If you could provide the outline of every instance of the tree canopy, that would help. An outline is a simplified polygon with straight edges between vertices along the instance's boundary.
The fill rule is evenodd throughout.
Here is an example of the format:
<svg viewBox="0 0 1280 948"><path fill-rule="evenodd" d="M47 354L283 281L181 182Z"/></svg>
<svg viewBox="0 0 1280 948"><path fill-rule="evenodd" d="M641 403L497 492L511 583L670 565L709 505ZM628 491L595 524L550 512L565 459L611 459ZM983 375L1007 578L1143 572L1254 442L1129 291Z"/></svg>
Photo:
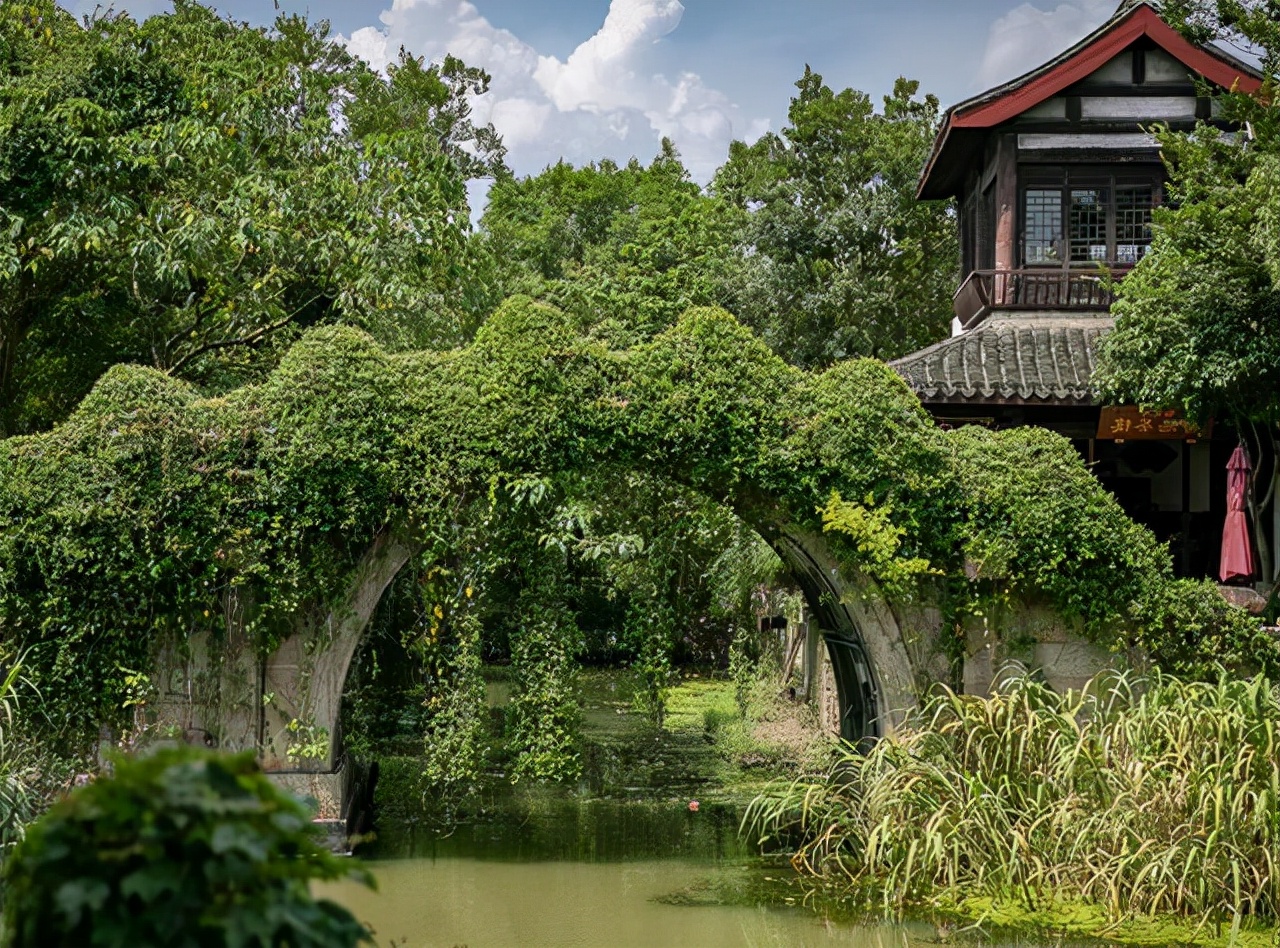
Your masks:
<svg viewBox="0 0 1280 948"><path fill-rule="evenodd" d="M1116 328L1101 344L1097 382L1106 398L1158 407L1178 407L1200 422L1215 416L1238 425L1253 421L1272 426L1280 417L1280 336L1273 329L1280 324L1280 185L1280 156L1273 141L1243 144L1222 139L1216 129L1206 128L1192 137L1163 132L1162 147L1171 175L1169 192L1173 205L1156 209L1153 249L1117 287Z"/></svg>
<svg viewBox="0 0 1280 948"><path fill-rule="evenodd" d="M500 181L493 190L480 228L507 292L522 292L555 304L618 345L628 345L668 326L689 305L721 305L733 312L786 361L814 368L848 357L894 358L946 336L958 264L956 228L950 203L915 201L916 182L937 128L939 111L936 97L917 98L918 83L901 79L878 112L867 94L850 89L835 92L807 69L789 108L789 126L750 145L736 141L707 192L691 182L670 141L649 165L602 162L577 169L561 163L526 179Z"/></svg>
<svg viewBox="0 0 1280 948"><path fill-rule="evenodd" d="M878 112L867 94L850 89L835 92L807 67L789 107L789 125L779 134L768 133L751 146L736 141L712 185L717 196L748 212L739 242L743 258L728 287L727 306L764 338L773 350L799 365L818 366L856 355L890 360L947 336L959 259L957 228L950 202L917 202L916 185L939 124L939 102L932 94L918 100L919 83L900 78Z"/></svg>
<svg viewBox="0 0 1280 948"><path fill-rule="evenodd" d="M269 30L235 23L190 0L139 24L123 14L99 15L82 25L48 0L0 6L0 434L39 429L65 416L104 369L120 361L143 364L218 388L260 376L304 326L336 321L359 325L393 348L452 345L467 339L484 313L466 240L470 222L464 180L502 169L503 149L493 130L470 122L468 97L487 88L487 75L452 58L433 66L405 54L382 77L329 37L327 25L282 15Z"/></svg>
<svg viewBox="0 0 1280 948"><path fill-rule="evenodd" d="M1202 422L1213 415L1238 424L1261 422L1271 429L1280 418L1280 321L1280 112L1275 95L1280 85L1280 31L1273 4L1246 0L1180 0L1166 5L1166 16L1197 42L1216 40L1246 48L1260 58L1265 84L1256 96L1233 91L1221 96L1224 117L1240 125L1241 134L1223 137L1215 127L1204 123L1191 135L1159 130L1160 147L1170 175L1168 203L1155 211L1152 250L1117 287L1116 328L1102 343L1097 382L1105 397L1159 407L1178 407Z"/></svg>
<svg viewBox="0 0 1280 948"><path fill-rule="evenodd" d="M813 367L851 356L893 357L944 335L957 251L949 206L914 201L915 177L938 122L937 102L901 79L879 113L860 91L834 92L809 70L799 82L787 128L750 146L736 142L710 191L693 183L669 140L651 163L558 165L523 180L506 173L499 136L471 120L470 101L487 90L488 76L452 57L430 65L404 51L383 75L353 57L329 35L327 25L282 15L270 29L234 23L193 0L142 23L108 11L81 24L49 0L0 8L0 434L42 430L64 417L107 367L122 362L150 365L214 391L261 378L305 327L338 321L364 329L389 348L445 348L464 343L503 297L522 292L553 303L613 346L628 347L668 327L690 305L726 305L792 363ZM471 235L465 182L481 175L495 178L480 234Z"/></svg>
<svg viewBox="0 0 1280 948"><path fill-rule="evenodd" d="M616 345L627 346L669 327L688 306L724 302L727 271L731 271L742 218L733 208L708 196L690 178L671 142L664 139L662 152L646 166L634 159L623 167L606 160L576 169L561 162L530 178L499 180L491 191L479 236L498 268L504 296L521 292L551 302L577 318L583 327Z"/></svg>

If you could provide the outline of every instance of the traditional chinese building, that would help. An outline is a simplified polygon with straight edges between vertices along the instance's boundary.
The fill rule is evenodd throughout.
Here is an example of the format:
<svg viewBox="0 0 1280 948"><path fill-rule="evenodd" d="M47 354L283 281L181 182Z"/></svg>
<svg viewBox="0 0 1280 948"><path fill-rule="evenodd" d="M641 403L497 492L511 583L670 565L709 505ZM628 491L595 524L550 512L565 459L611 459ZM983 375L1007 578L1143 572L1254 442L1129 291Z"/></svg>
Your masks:
<svg viewBox="0 0 1280 948"><path fill-rule="evenodd" d="M953 337L893 363L940 423L1045 426L1069 437L1133 517L1173 544L1176 568L1184 575L1213 575L1225 511L1226 462L1237 441L1231 432L1193 431L1174 413L1144 415L1132 407L1100 405L1090 385L1097 343L1113 325L1106 276L1121 277L1150 247L1152 210L1162 202L1166 177L1150 127L1158 122L1189 131L1201 120L1236 133L1218 119L1215 100L1200 94L1208 86L1251 91L1261 83L1257 71L1214 47L1191 44L1161 18L1152 2L1127 0L1107 23L1059 56L1018 78L951 107L946 114L918 188L920 199L956 199L961 241L962 280L954 300Z"/></svg>

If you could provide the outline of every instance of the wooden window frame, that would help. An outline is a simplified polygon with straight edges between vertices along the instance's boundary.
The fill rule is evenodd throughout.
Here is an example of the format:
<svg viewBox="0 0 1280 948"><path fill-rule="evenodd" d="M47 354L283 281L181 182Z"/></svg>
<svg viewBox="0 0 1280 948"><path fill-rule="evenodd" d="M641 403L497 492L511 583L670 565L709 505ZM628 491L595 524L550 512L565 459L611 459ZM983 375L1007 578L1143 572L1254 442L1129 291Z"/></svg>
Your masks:
<svg viewBox="0 0 1280 948"><path fill-rule="evenodd" d="M1161 206L1166 175L1158 166L1126 168L1107 167L1094 164L1061 164L1056 165L1020 165L1018 171L1018 192L1016 251L1019 268L1043 270L1082 270L1102 266L1113 269L1127 269L1133 262L1118 262L1116 192L1119 187L1152 186L1152 207ZM1070 258L1070 191L1088 188L1101 189L1106 192L1106 259L1072 262ZM1028 263L1026 249L1027 222L1026 215L1027 191L1058 189L1061 200L1061 260L1047 263Z"/></svg>

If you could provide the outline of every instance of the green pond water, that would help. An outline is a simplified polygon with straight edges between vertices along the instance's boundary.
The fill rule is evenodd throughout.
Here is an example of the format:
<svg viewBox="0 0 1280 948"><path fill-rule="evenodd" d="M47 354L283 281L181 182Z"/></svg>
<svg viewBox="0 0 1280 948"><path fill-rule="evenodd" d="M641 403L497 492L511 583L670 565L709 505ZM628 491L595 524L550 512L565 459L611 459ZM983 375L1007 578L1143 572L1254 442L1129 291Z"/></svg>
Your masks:
<svg viewBox="0 0 1280 948"><path fill-rule="evenodd" d="M751 855L738 835L736 813L714 803L690 812L687 802L573 798L546 795L514 796L485 822L461 826L445 839L398 830L377 849L397 856L369 860L379 886L376 893L355 885L330 886L324 890L373 926L381 943L409 948L507 946L795 946L821 945L902 946L936 942L936 930L929 924L899 925L838 920L833 912L808 904L802 882L785 866Z"/></svg>
<svg viewBox="0 0 1280 948"><path fill-rule="evenodd" d="M1066 943L962 930L925 921L889 922L821 897L783 862L750 854L737 834L737 824L728 808L678 809L676 804L615 800L540 800L533 806L515 804L488 823L461 826L446 839L402 833L384 840L378 851L399 854L366 860L377 881L377 891L346 883L322 887L319 893L343 903L375 930L378 945L400 948L535 948L540 945L585 948L689 946L693 948L755 948L759 946L857 946L861 948L913 948L940 944L1058 946Z"/></svg>
<svg viewBox="0 0 1280 948"><path fill-rule="evenodd" d="M445 833L427 821L380 824L376 843L363 854L377 881L377 892L348 883L320 887L320 893L341 902L375 929L378 945L400 948L492 948L670 946L701 948L842 945L878 948L935 945L943 940L990 944L982 935L965 935L924 922L893 923L851 914L847 907L821 899L780 859L758 856L739 835L743 773L726 772L701 726L703 711L670 717L662 733L645 727L629 709L628 690L616 674L587 675L585 775L578 788L495 788L468 819ZM720 700L711 683L690 681L685 688L702 705Z"/></svg>
<svg viewBox="0 0 1280 948"><path fill-rule="evenodd" d="M380 892L375 893L344 885L334 895L374 928L381 943L413 948L464 945L474 948L533 948L537 946L705 946L808 946L812 945L903 946L937 941L932 925L839 924L810 909L782 905L717 904L716 888L743 872L732 864L718 866L682 859L653 859L604 863L569 861L515 863L460 857L390 861L374 866Z"/></svg>

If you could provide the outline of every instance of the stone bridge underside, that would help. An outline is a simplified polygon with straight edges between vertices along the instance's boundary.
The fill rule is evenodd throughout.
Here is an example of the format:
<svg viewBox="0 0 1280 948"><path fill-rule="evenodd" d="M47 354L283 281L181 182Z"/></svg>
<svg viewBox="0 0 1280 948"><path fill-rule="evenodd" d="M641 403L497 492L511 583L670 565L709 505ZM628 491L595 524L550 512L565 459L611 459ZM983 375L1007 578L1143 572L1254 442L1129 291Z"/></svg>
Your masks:
<svg viewBox="0 0 1280 948"><path fill-rule="evenodd" d="M162 654L157 676L167 697L161 705L163 717L181 723L189 738L227 749L256 749L268 770L285 773L333 772L343 756L339 717L348 671L381 598L400 570L422 551L406 529L384 531L362 556L340 603L301 627L264 658L256 655L248 639L232 633L192 643L190 648ZM917 695L933 681L944 680L947 666L935 649L939 611L917 607L908 612L892 607L868 578L849 574L831 553L824 538L796 528L763 523L746 516L779 554L802 590L830 651L839 699L842 737L854 741L888 735L917 704ZM289 751L307 739L325 741L328 753L301 762Z"/></svg>

